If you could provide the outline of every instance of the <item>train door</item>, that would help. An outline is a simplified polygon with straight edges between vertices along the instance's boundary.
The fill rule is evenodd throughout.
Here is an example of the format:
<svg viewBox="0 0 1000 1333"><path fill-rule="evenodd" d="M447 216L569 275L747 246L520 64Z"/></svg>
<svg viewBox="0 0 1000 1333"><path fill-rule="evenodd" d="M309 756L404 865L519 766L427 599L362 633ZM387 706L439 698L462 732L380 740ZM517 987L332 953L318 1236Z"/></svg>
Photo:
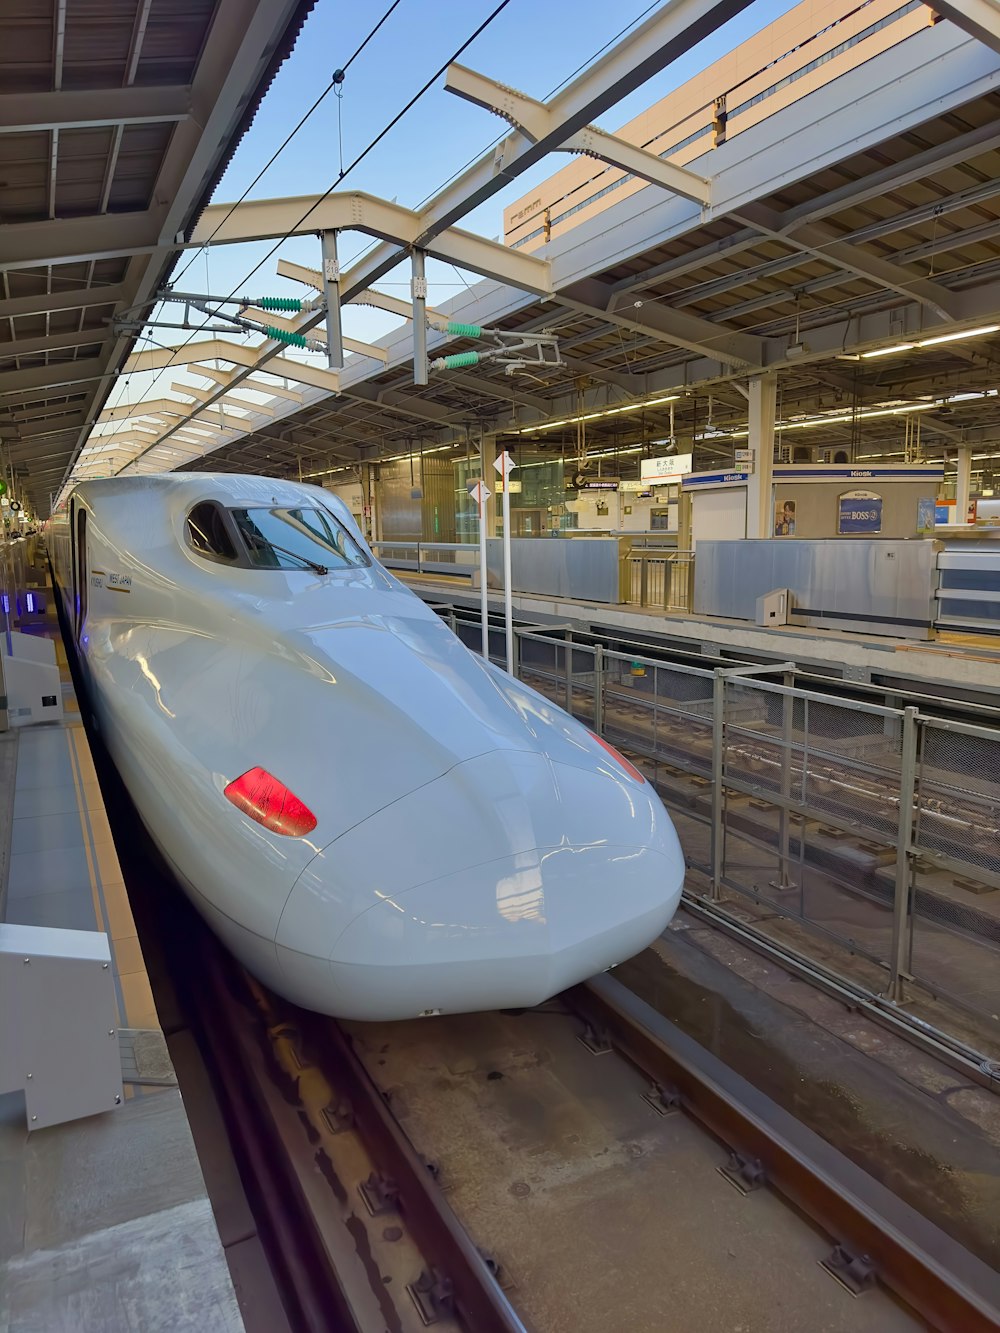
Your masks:
<svg viewBox="0 0 1000 1333"><path fill-rule="evenodd" d="M87 511L81 506L77 506L75 514L75 582L76 594L74 603L76 615L75 636L77 643L81 641L87 613L88 571L86 540L86 529Z"/></svg>

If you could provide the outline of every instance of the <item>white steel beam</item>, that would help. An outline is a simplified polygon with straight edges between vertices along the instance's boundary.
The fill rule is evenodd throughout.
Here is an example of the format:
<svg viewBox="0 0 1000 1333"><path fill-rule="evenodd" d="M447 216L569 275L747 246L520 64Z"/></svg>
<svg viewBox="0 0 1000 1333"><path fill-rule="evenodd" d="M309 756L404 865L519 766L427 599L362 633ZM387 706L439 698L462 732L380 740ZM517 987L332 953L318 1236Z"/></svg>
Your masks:
<svg viewBox="0 0 1000 1333"><path fill-rule="evenodd" d="M159 369L217 359L228 361L234 365L257 369L262 355L270 351L273 345L268 343L254 348L216 338L191 343L175 348L156 348L133 354L123 367L123 373ZM292 361L280 355L274 355L266 362L268 373L285 377L335 393L339 392L339 376L332 372Z"/></svg>
<svg viewBox="0 0 1000 1333"><path fill-rule="evenodd" d="M141 413L161 412L165 413L183 411L187 405L176 400L163 398L152 400L147 400L130 404L126 403L120 403L113 407L105 408L97 418L97 423L101 424L126 420L132 418Z"/></svg>
<svg viewBox="0 0 1000 1333"><path fill-rule="evenodd" d="M412 303L375 290L363 290L351 298L353 304L371 306L400 316L408 320L412 318ZM312 269L280 258L277 265L277 274L311 287L318 292L322 290L322 276L319 270ZM425 314L428 322L432 327L441 331L445 330L448 323L448 317L429 307L425 307Z"/></svg>
<svg viewBox="0 0 1000 1333"><path fill-rule="evenodd" d="M209 240L217 245L327 231L353 230L388 240L395 245L409 249L418 242L425 215L362 192L342 192L325 197L309 196L271 200L247 200L237 206L222 204L207 207L193 231L187 245L198 246ZM503 245L458 229L443 230L423 248L435 257L512 286L540 294L551 292L548 262L513 251Z"/></svg>
<svg viewBox="0 0 1000 1333"><path fill-rule="evenodd" d="M623 328L627 328L730 365L759 366L764 364L764 340L659 303L643 301L638 309L623 293L616 294L612 286L591 279L572 284L558 293L555 299L560 305L598 317Z"/></svg>
<svg viewBox="0 0 1000 1333"><path fill-rule="evenodd" d="M236 391L216 400L214 391L204 389L185 383L173 383L169 386L172 391L206 403L214 400L225 406L232 406L248 412L258 412L264 415L273 416L276 410L273 406L236 397ZM184 409L182 416L190 412L190 404L177 404Z"/></svg>
<svg viewBox="0 0 1000 1333"><path fill-rule="evenodd" d="M513 132L446 187L421 212L421 231L415 242L430 253L432 238L502 189L550 152L558 149L562 140L591 124L616 103L748 6L749 0L673 0L651 16L546 105L559 129L533 143L519 131ZM393 242L379 245L345 274L341 298L348 301L394 268L401 258Z"/></svg>
<svg viewBox="0 0 1000 1333"><path fill-rule="evenodd" d="M711 182L593 125L585 125L560 140L555 146L558 150L590 156L619 167L639 177L704 205L711 203ZM494 113L522 132L533 144L558 138L560 131L556 118L560 113L544 103L458 64L449 66L446 84L447 90Z"/></svg>
<svg viewBox="0 0 1000 1333"><path fill-rule="evenodd" d="M1000 53L1000 3L996 0L926 0L932 11L949 20L971 36Z"/></svg>
<svg viewBox="0 0 1000 1333"><path fill-rule="evenodd" d="M341 342L344 349L385 363L388 358L387 352L381 347L342 335ZM288 319L269 311L264 311L252 306L247 308L254 311L253 318L266 322L270 325L291 332L299 332L301 320Z"/></svg>
<svg viewBox="0 0 1000 1333"><path fill-rule="evenodd" d="M117 125L172 123L186 119L192 112L191 88L184 86L133 86L129 87L1 94L0 99L0 134L23 133L53 130L94 129Z"/></svg>

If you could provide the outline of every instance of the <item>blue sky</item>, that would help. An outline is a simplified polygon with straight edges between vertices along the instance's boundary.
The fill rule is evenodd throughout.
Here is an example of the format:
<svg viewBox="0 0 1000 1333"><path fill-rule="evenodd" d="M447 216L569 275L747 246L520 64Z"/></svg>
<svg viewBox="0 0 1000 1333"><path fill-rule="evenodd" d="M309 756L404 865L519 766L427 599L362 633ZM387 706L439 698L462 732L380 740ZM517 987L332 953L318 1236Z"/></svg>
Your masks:
<svg viewBox="0 0 1000 1333"><path fill-rule="evenodd" d="M338 108L341 116L344 164L350 163L489 14L497 0L404 0L348 72L340 105L331 93L252 191L251 199L319 194L335 181L339 172ZM657 7L640 1L614 6L603 0L513 0L461 58L461 62L541 100L593 58L601 47ZM349 173L342 185L417 207L468 162L480 156L507 127L497 117L446 92L442 77L359 167ZM388 7L389 0L367 0L348 6L340 0L318 0L289 59L283 65L214 195L215 203L236 199ZM794 0L755 0L745 11L606 114L599 123L613 131L791 7ZM195 257L181 284L184 290L204 290L216 294L306 294L306 289L275 277L276 255L244 287L242 279L273 243L215 246ZM554 154L467 217L460 225L492 238L502 234L502 209L569 160ZM353 306L345 314L345 333L371 341L399 322L395 317ZM463 289L463 279L449 266L429 263L430 303L441 302ZM318 268L320 242L314 237L299 237L282 245L279 255ZM117 385L111 402L148 396L152 376L143 374ZM371 243L364 236L348 234L341 237L340 262L348 262ZM378 285L401 297L408 292L408 270L402 266ZM154 332L158 343L178 344L187 336L177 329ZM155 389L157 397L184 373L166 371Z"/></svg>

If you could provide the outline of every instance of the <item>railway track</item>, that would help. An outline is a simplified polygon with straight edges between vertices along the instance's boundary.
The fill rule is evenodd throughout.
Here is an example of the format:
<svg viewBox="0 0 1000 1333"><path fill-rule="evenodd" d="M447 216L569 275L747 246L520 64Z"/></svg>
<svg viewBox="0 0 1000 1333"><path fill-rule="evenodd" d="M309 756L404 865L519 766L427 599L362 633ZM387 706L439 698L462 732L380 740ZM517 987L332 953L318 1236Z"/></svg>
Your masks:
<svg viewBox="0 0 1000 1333"><path fill-rule="evenodd" d="M452 1139L449 1097L428 1104L439 1131L428 1145L405 1109L415 1090L393 1070L391 1087L379 1086L380 1067L390 1043L397 1051L415 1038L443 1048L446 1060L469 1048L488 1051L486 1078L518 1085L525 1104L513 1117L533 1154L530 1101L545 1098L509 1029L534 1021L535 1012L389 1025L342 1025L297 1009L265 991L232 962L212 937L185 922L186 998L200 1006L195 1025L290 1329L307 1333L346 1330L465 1330L476 1333L602 1328L574 1313L572 1324L539 1320L540 1299L519 1256L512 1280L502 1251L491 1257L479 1250L474 1208L467 1219L461 1169L446 1150L437 1162L420 1154ZM562 1087L575 1087L571 1047L578 1061L593 1062L603 1090L619 1081L629 1098L643 1092L620 1129L607 1128L611 1153L639 1141L641 1162L627 1189L634 1193L647 1167L651 1172L674 1115L692 1119L705 1140L698 1149L737 1187L722 1207L740 1214L762 1193L778 1196L796 1212L754 1213L756 1258L762 1259L788 1228L805 1257L781 1272L780 1285L809 1288L828 1282L839 1318L826 1317L821 1327L885 1333L924 1326L953 1333L979 1333L1000 1328L1000 1288L996 1274L798 1123L608 976L566 993L562 1012L540 1018L562 1031L549 1045ZM668 1196L647 1223L664 1227L663 1243L696 1254L713 1239L688 1218L688 1205ZM608 1274L624 1288L663 1281L656 1271ZM746 1272L721 1303L735 1319L746 1300ZM499 1058L488 1034L494 1024L506 1025ZM859 1308L833 1286L831 1277L864 1300ZM807 1267L815 1260L826 1264L830 1277ZM691 1333L718 1325L686 1321ZM424 1067L418 1048L406 1058ZM630 1067L642 1075L629 1083Z"/></svg>
<svg viewBox="0 0 1000 1333"><path fill-rule="evenodd" d="M465 1197L446 1153L442 1165L421 1157L422 1139L396 1117L395 1103L411 1096L405 1083L388 1092L376 1082L383 1034L366 1025L341 1025L300 1011L262 990L206 936L196 949L200 1038L289 1325L295 1331L452 1329L478 1333L601 1327L574 1314L572 1324L538 1320L539 1300L518 1259L512 1289L503 1254L488 1258L460 1219ZM826 1329L894 1331L924 1326L953 1333L983 1333L1000 1328L1000 1291L996 1274L716 1060L608 976L562 996L573 1031L587 1047L578 1059L597 1061L618 1055L639 1071L647 1102L641 1155L656 1158L655 1141L675 1113L691 1118L708 1137L708 1155L736 1188L729 1209L746 1210L761 1191L778 1195L826 1235L804 1243L806 1263L817 1260L851 1293L863 1297L866 1320L843 1294L830 1297L842 1317L820 1324ZM702 1228L692 1228L683 1201L664 1199L660 1217L664 1243L694 1251L713 1242ZM761 1259L788 1224L798 1235L804 1224L789 1215L779 1227L759 1212ZM799 1262L783 1270L783 1284L813 1286L818 1279ZM663 1280L655 1271L608 1274L624 1288ZM736 1319L745 1300L746 1274L721 1304ZM599 1074L602 1083L626 1076L604 1065ZM458 1021L478 1044L476 1018ZM441 1129L449 1137L447 1100L440 1107ZM631 1149L637 1132L631 1124L621 1130ZM684 1322L691 1333L717 1325ZM420 1028L433 1043L432 1023ZM896 1309L885 1292L909 1308Z"/></svg>

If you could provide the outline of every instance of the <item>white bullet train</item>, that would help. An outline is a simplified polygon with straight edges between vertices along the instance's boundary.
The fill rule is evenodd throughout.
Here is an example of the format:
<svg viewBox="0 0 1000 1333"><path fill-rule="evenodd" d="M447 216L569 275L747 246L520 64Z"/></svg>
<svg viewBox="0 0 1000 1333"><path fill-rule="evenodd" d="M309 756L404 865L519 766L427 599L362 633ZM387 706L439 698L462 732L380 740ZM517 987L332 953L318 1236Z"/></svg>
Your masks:
<svg viewBox="0 0 1000 1333"><path fill-rule="evenodd" d="M258 477L199 473L102 480L80 484L47 529L50 556L102 736L148 831L197 908L237 958L264 983L298 1004L337 1017L378 1020L533 1005L643 949L666 927L679 902L684 864L675 831L657 796L635 768L566 713L468 650L421 600L377 564L345 505L321 488Z"/></svg>

